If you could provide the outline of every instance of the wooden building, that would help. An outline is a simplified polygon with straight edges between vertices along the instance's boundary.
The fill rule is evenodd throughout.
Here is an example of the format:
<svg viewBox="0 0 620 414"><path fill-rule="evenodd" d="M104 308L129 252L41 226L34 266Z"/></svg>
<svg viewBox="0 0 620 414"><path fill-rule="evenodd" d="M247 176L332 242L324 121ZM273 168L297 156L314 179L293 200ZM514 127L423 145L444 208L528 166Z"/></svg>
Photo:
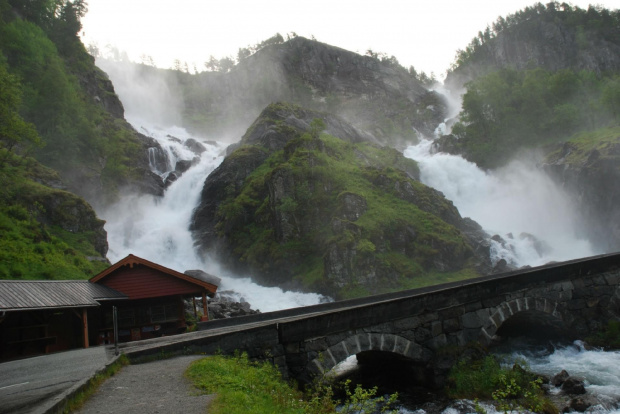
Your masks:
<svg viewBox="0 0 620 414"><path fill-rule="evenodd" d="M126 296L128 300L109 301L96 312L91 320L91 327L98 332L98 343L113 343L112 306L117 306L118 311L119 341L124 342L185 332L186 328L184 299L203 298L202 320L208 320L207 298L215 295L219 279L202 272L202 277L192 272L192 276L165 267L130 254L112 266L90 279L91 283L106 286Z"/></svg>
<svg viewBox="0 0 620 414"><path fill-rule="evenodd" d="M220 279L199 271L191 271L184 274L133 255L129 255L89 280L59 281L30 281L0 280L0 360L4 360L113 342L113 305L118 309L118 341L123 342L181 333L186 331L185 300L190 299L196 314L195 297L203 297L202 321L208 319L206 296L215 296Z"/></svg>
<svg viewBox="0 0 620 414"><path fill-rule="evenodd" d="M89 313L98 308L108 300L118 303L126 299L125 295L105 286L90 283L86 280L68 281L36 281L0 280L0 360L4 360L47 353L88 346L96 340L96 336L89 328L88 324L90 317Z"/></svg>

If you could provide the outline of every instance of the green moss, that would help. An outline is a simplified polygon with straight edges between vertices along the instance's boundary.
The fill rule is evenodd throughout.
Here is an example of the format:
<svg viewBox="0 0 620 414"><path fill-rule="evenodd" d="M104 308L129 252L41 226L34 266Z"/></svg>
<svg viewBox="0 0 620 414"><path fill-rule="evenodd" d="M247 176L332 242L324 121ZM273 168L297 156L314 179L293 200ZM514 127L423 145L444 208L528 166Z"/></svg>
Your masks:
<svg viewBox="0 0 620 414"><path fill-rule="evenodd" d="M586 163L588 157L594 150L598 151L602 158L610 158L617 159L618 155L610 151L615 151L615 147L620 144L620 127L610 127L608 128L603 128L592 131L579 133L564 142L563 146L559 146L556 150L548 154L546 158L548 162L554 162L563 159L565 163L576 165L581 165Z"/></svg>
<svg viewBox="0 0 620 414"><path fill-rule="evenodd" d="M58 222L77 220L71 214L71 206L78 204L85 204L83 200L72 194L48 187L40 183L32 181L31 177L44 181L53 181L57 179L57 174L31 160L23 160L13 156L0 170L0 180L6 184L0 190L0 279L83 279L91 277L107 267L107 263L103 261L88 261L87 256L101 257L94 246L96 235L93 230L83 230L73 233L63 229L59 225L50 223L53 218ZM51 199L63 200L53 209L44 207ZM96 224L100 223L93 212L91 220ZM89 206L81 205L84 211L89 211Z"/></svg>
<svg viewBox="0 0 620 414"><path fill-rule="evenodd" d="M296 280L309 290L323 289L329 282L324 278L323 256L330 245L355 249L358 261L369 259L382 268L398 274L396 281L385 281L383 289L396 289L460 277L464 278L475 272L468 267L468 272L439 274L434 271L434 260L442 252L448 252L458 257L466 257L472 254L470 246L458 229L439 218L439 214L455 211L452 205L436 192L410 178L418 173L416 162L409 162L395 150L382 148L366 143L350 143L326 134L314 138L309 134L296 134L291 136L283 150L272 154L245 179L241 188L231 188L218 210L218 232L229 242L240 261L270 277L272 282ZM343 215L345 194L365 199L366 209L354 223L343 221L343 229L334 234L332 219ZM406 255L393 252L388 240L407 228L417 237L408 246ZM343 296L352 297L373 293L366 287L352 283L339 291ZM231 163L258 150L246 144L229 156ZM273 220L286 220L286 235L275 234ZM415 200L406 200L399 188L409 186L415 194ZM273 200L269 187L277 185L282 193L277 201Z"/></svg>

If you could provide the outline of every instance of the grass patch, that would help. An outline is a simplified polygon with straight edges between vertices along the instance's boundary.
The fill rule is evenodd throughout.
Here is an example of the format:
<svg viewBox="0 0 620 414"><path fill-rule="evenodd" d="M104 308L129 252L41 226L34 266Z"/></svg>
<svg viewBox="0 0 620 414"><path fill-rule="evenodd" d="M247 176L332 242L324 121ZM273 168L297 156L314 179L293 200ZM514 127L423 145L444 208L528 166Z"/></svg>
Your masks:
<svg viewBox="0 0 620 414"><path fill-rule="evenodd" d="M620 127L611 127L607 128L601 128L593 131L583 132L576 135L567 140L564 144L547 156L546 162L554 162L564 157L564 162L571 164L578 165L587 162L587 159L593 150L599 151L601 157L613 158L617 158L617 154L614 153L616 145L620 144ZM569 147L571 151L567 151L564 145Z"/></svg>
<svg viewBox="0 0 620 414"><path fill-rule="evenodd" d="M350 414L364 412L396 413L389 410L397 398L397 393L387 397L377 397L377 388L365 389L358 385L352 390L348 381L334 386L342 387L344 394L344 400L334 399L333 384L325 378L319 378L303 393L292 384L285 382L277 368L267 362L251 362L246 353L231 357L219 355L209 357L193 362L186 371L186 375L196 387L208 394L216 394L215 398L208 408L211 414L272 414L276 413L299 414L316 414L331 413Z"/></svg>
<svg viewBox="0 0 620 414"><path fill-rule="evenodd" d="M106 261L89 261L87 256L101 257L100 253L95 250L95 243L105 235L97 234L97 228L102 224L88 204L77 196L44 184L56 182L59 178L56 173L31 159L22 159L13 155L0 168L0 179L4 184L0 190L0 279L83 279L91 277L107 267Z"/></svg>
<svg viewBox="0 0 620 414"><path fill-rule="evenodd" d="M214 414L249 414L272 413L304 413L301 393L293 387L282 380L279 372L273 365L266 363L255 363L250 361L245 353L232 358L223 356L212 356L193 362L185 373L196 387L208 394L217 394L208 411Z"/></svg>
<svg viewBox="0 0 620 414"><path fill-rule="evenodd" d="M542 379L516 363L512 368L502 367L499 361L494 356L486 356L484 359L461 361L454 366L449 375L447 389L447 394L450 398L482 400L493 400L498 409L505 412L520 411L524 409L539 413L558 414L558 409L545 396L541 387Z"/></svg>
<svg viewBox="0 0 620 414"><path fill-rule="evenodd" d="M129 359L123 354L111 365L110 365L102 372L95 375L88 383L85 388L77 393L68 400L63 413L71 413L81 408L84 404L98 389L107 379L115 375L125 366L129 364Z"/></svg>

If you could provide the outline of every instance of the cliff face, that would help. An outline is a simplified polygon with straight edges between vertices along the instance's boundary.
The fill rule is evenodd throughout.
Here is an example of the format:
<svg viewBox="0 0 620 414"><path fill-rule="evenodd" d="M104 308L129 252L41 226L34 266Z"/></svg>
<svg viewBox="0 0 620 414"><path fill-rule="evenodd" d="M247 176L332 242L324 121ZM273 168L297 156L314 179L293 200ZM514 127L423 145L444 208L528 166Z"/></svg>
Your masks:
<svg viewBox="0 0 620 414"><path fill-rule="evenodd" d="M501 18L495 25L497 35L485 41L478 42L469 58L448 73L444 83L450 90L458 91L469 81L502 68L511 68L520 70L538 67L552 71L564 69L587 70L598 74L616 72L620 69L620 39L617 24L618 17L616 11L600 10L592 6L587 10L580 9L549 2L548 6L536 5L506 19Z"/></svg>
<svg viewBox="0 0 620 414"><path fill-rule="evenodd" d="M446 115L446 103L441 96L424 88L418 80L397 64L358 54L313 40L297 37L286 42L267 46L241 61L228 72L204 72L193 74L119 62L101 61L100 65L112 74L118 70L119 76L115 83L126 81L120 72L133 72L141 79L156 79L170 91L169 101L180 103L183 125L194 132L217 139L228 137L235 139L243 134L264 108L272 102L283 101L294 103L307 108L336 114L358 128L373 134L379 141L395 146L418 139L417 131L429 136Z"/></svg>
<svg viewBox="0 0 620 414"><path fill-rule="evenodd" d="M581 207L582 224L581 233L592 242L596 250L607 252L615 252L620 250L620 175L620 127L597 131L597 133L585 133L557 146L547 154L544 167L559 183L567 188L577 197L577 201Z"/></svg>
<svg viewBox="0 0 620 414"><path fill-rule="evenodd" d="M448 278L462 278L479 274L475 270L488 267L488 246L484 247L479 226L461 218L455 207L438 192L419 183L417 165L396 151L376 146L372 136L361 132L337 117L285 104L274 104L266 108L250 128L240 143L231 148L225 160L206 180L199 205L194 214L191 228L202 250L215 255L227 266L242 274L249 273L260 283L319 292L342 298L424 285L430 275Z"/></svg>

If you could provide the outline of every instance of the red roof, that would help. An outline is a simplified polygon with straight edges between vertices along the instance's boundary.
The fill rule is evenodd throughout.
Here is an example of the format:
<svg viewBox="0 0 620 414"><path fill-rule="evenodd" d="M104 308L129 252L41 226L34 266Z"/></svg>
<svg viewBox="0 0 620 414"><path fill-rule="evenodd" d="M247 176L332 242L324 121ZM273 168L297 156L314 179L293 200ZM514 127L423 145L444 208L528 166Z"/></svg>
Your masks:
<svg viewBox="0 0 620 414"><path fill-rule="evenodd" d="M130 254L126 257L90 279L90 283L97 283L106 285L122 292L131 298L144 297L164 296L167 294L187 294L191 292L206 290L207 295L214 296L217 290L217 285L196 277L185 274ZM133 281L126 280L131 277L127 270L141 267L142 266L154 270L149 276L143 273L139 276L133 277ZM119 279L125 279L125 286L119 285ZM168 286L161 285L165 279L169 282ZM131 290L124 290L124 286ZM149 277L153 283L150 283ZM168 293L165 289L169 289Z"/></svg>

